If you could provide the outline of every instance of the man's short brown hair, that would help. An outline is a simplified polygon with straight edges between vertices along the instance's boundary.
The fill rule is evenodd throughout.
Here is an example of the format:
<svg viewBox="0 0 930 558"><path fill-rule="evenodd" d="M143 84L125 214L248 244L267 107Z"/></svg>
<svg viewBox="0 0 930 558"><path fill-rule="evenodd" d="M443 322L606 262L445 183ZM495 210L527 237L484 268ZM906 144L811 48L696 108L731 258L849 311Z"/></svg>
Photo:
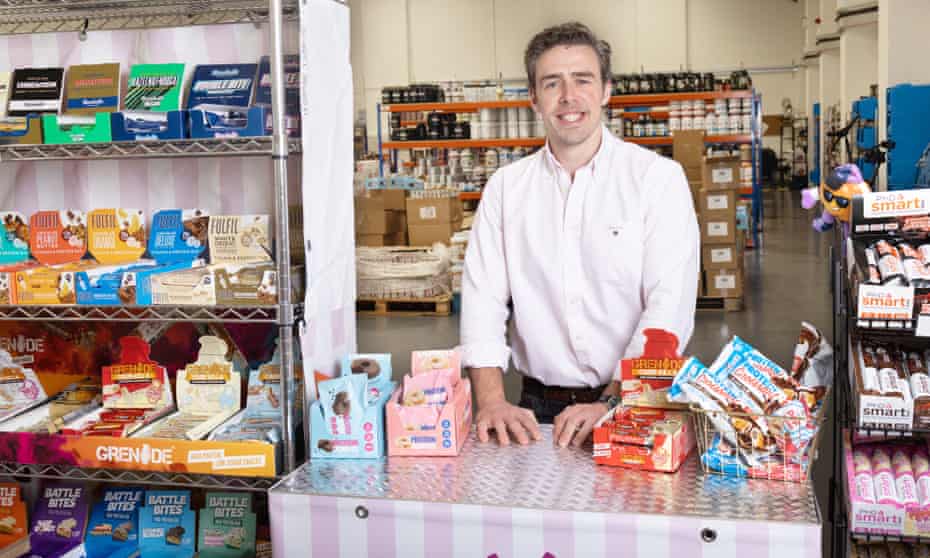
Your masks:
<svg viewBox="0 0 930 558"><path fill-rule="evenodd" d="M611 46L605 41L598 39L591 29L579 22L569 22L547 28L534 36L529 43L525 52L524 59L530 90L535 89L536 71L536 63L543 53L557 46L580 45L590 46L596 53L599 61L602 83L611 79Z"/></svg>

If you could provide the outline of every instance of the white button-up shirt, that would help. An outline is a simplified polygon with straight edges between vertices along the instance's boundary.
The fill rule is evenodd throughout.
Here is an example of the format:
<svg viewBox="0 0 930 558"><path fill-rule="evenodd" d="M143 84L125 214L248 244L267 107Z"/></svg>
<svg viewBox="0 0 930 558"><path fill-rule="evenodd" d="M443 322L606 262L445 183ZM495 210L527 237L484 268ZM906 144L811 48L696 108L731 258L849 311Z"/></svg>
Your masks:
<svg viewBox="0 0 930 558"><path fill-rule="evenodd" d="M517 370L550 386L591 387L607 384L617 371L620 358L641 355L644 328L663 328L677 334L683 351L693 330L699 268L699 231L688 183L679 164L633 144L622 142L603 127L601 146L591 162L576 171L573 182L546 146L535 154L498 170L487 183L474 223L466 256L462 287L461 348L465 367L500 367L506 372L511 355ZM508 300L513 304L512 348L507 345Z"/></svg>

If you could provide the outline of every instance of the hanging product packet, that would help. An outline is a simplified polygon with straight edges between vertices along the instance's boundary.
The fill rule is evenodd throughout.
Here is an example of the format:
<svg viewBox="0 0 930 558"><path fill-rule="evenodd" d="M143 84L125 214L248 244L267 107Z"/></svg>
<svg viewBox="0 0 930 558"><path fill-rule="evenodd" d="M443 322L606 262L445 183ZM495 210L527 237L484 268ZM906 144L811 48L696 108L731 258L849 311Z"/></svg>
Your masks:
<svg viewBox="0 0 930 558"><path fill-rule="evenodd" d="M107 487L104 492L102 499L93 506L84 544L87 558L131 558L138 554L139 540L139 509L141 508L144 492L141 488L127 487Z"/></svg>
<svg viewBox="0 0 930 558"><path fill-rule="evenodd" d="M68 555L82 544L87 518L88 495L85 487L76 483L58 482L46 484L42 489L33 511L29 557L56 558Z"/></svg>
<svg viewBox="0 0 930 558"><path fill-rule="evenodd" d="M63 210L59 211L41 211L34 214L30 217L29 231L29 240L30 250L34 258L43 265L53 265L77 262L84 256L87 250L87 228L86 217L83 212L76 210Z"/></svg>
<svg viewBox="0 0 930 558"><path fill-rule="evenodd" d="M206 506L199 512L198 558L249 558L255 555L256 531L256 514L252 512L252 495L247 493L228 493L208 492L206 496Z"/></svg>
<svg viewBox="0 0 930 558"><path fill-rule="evenodd" d="M146 220L144 212L140 210L120 208L95 209L87 215L88 227L88 249L93 257L102 264L118 264L133 263L140 259L145 252L147 244Z"/></svg>
<svg viewBox="0 0 930 558"><path fill-rule="evenodd" d="M195 539L196 517L195 512L190 509L190 491L149 490L145 495L145 505L140 511L141 536L139 544L142 558L192 558L195 551Z"/></svg>
<svg viewBox="0 0 930 558"><path fill-rule="evenodd" d="M319 443L320 449L329 453L356 452L360 436L363 411L367 406L367 378L360 375L339 376L319 383L318 387L322 413L327 430L325 434L326 439L320 439Z"/></svg>
<svg viewBox="0 0 930 558"><path fill-rule="evenodd" d="M7 419L23 412L47 399L46 393L36 373L31 369L23 367L16 363L7 351L0 349L0 421Z"/></svg>
<svg viewBox="0 0 930 558"><path fill-rule="evenodd" d="M209 216L206 211L199 209L170 209L157 211L153 216L151 232L149 236L148 251L158 264L166 264L193 261L201 257L206 250L208 237Z"/></svg>
<svg viewBox="0 0 930 558"><path fill-rule="evenodd" d="M0 265L15 264L29 260L29 220L21 213L9 211L2 211L3 232L0 236Z"/></svg>

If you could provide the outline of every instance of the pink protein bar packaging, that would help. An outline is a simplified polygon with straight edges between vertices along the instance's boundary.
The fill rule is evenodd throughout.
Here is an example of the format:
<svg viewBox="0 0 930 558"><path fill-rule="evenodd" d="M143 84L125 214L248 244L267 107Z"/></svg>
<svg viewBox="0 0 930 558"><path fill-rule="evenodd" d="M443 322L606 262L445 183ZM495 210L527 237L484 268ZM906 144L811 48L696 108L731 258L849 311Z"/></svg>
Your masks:
<svg viewBox="0 0 930 558"><path fill-rule="evenodd" d="M875 497L874 480L869 457L864 451L856 449L853 454L854 470L854 477L857 494L861 500L870 503L875 503Z"/></svg>
<svg viewBox="0 0 930 558"><path fill-rule="evenodd" d="M900 503L906 505L916 505L918 501L917 488L912 467L910 452L903 448L895 449L892 459L892 464L895 475L895 483L897 496Z"/></svg>
<svg viewBox="0 0 930 558"><path fill-rule="evenodd" d="M918 503L921 507L930 506L930 458L925 450L919 448L914 454L912 458L912 464L917 486Z"/></svg>
<svg viewBox="0 0 930 558"><path fill-rule="evenodd" d="M871 460L874 482L875 494L877 503L882 504L897 504L898 500L896 492L895 482L892 468L891 459L886 450L881 448L876 448L873 452Z"/></svg>

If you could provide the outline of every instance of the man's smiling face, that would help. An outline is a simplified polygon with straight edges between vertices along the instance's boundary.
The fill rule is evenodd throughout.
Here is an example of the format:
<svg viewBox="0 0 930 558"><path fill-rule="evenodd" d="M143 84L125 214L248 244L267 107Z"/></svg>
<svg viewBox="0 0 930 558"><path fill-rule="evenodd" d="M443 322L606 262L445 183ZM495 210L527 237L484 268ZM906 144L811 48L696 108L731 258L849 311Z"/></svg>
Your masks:
<svg viewBox="0 0 930 558"><path fill-rule="evenodd" d="M582 143L594 134L601 124L602 107L608 102L610 95L610 83L601 75L598 57L594 49L586 45L559 45L544 52L536 63L536 78L532 92L533 106L542 116L548 139L554 148L575 146Z"/></svg>

